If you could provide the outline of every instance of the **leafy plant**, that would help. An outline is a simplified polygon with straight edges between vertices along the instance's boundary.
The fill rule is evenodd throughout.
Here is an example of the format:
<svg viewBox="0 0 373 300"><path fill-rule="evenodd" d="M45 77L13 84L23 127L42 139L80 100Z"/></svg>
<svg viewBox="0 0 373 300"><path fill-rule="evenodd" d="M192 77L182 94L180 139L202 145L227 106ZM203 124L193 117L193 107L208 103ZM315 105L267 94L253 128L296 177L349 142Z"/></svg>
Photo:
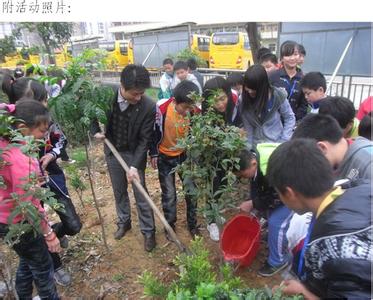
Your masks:
<svg viewBox="0 0 373 300"><path fill-rule="evenodd" d="M215 112L213 105L221 91L215 91L209 99L203 100L210 103L209 108L205 114L196 114L191 117L191 127L188 134L184 138L178 139L177 147L185 150L187 158L184 163L177 168L183 175L184 183L193 182L193 185L189 184L185 184L187 188L185 193L189 193L202 207L205 216L209 223L215 221L221 228L222 222L222 218L221 211L230 206L235 206L229 196L234 190L234 184L236 177L232 171L238 169L240 151L245 147L245 140L238 128L225 125L223 117ZM221 174L225 174L218 185L215 178ZM195 99L197 102L202 100Z"/></svg>
<svg viewBox="0 0 373 300"><path fill-rule="evenodd" d="M218 275L214 272L213 267L208 259L210 255L209 251L205 249L202 238L198 238L191 242L191 255L181 254L174 260L177 267L183 271L177 275L177 279L170 284L161 283L152 273L145 271L139 279L139 282L144 285L144 296L156 299L179 300L256 300L261 299L265 300L270 299L291 299L293 300L302 299L302 296L286 297L281 294L281 289L274 293L267 287L262 289L242 288L243 283L240 278L233 275L233 271L229 265L225 265L219 270L222 274L222 279L218 280ZM198 268L200 268L201 274L198 273Z"/></svg>
<svg viewBox="0 0 373 300"><path fill-rule="evenodd" d="M111 88L101 86L95 83L91 74L86 67L89 59L93 59L95 52L87 51L80 56L74 58L67 68L66 73L66 83L61 92L57 97L51 99L49 103L53 112L54 118L62 127L70 141L84 145L86 157L86 165L92 194L98 216L100 221L104 245L108 249L103 221L95 193L94 188L91 169L91 162L89 158L88 144L89 142L88 135L89 129L93 121L96 120L103 124L107 124L107 112L110 108L111 100L113 97L113 92Z"/></svg>
<svg viewBox="0 0 373 300"><path fill-rule="evenodd" d="M83 208L85 207L83 200L83 193L87 188L83 181L82 182L81 177L76 166L74 165L69 165L66 169L67 172L69 176L70 182L70 184L78 195L80 201Z"/></svg>
<svg viewBox="0 0 373 300"><path fill-rule="evenodd" d="M0 62L4 62L5 60L5 56L16 52L15 41L15 37L12 35L8 36L6 36L2 39L0 39Z"/></svg>
<svg viewBox="0 0 373 300"><path fill-rule="evenodd" d="M172 58L176 58L177 60L181 60L186 61L191 58L193 58L196 60L198 67L207 67L207 64L205 60L199 56L196 52L191 50L187 48L185 48L176 54L175 57L169 56Z"/></svg>

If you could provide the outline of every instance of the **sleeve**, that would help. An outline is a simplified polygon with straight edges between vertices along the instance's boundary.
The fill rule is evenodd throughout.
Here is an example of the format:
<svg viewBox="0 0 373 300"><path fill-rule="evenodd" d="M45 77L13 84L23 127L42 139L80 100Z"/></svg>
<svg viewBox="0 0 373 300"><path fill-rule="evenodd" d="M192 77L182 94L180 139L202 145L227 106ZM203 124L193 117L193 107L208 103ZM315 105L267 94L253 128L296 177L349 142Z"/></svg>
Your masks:
<svg viewBox="0 0 373 300"><path fill-rule="evenodd" d="M245 118L244 114L240 108L239 112L241 116L241 118L243 125L245 131L247 136L247 142L249 149L251 149L253 145L254 139L254 128L249 121Z"/></svg>
<svg viewBox="0 0 373 300"><path fill-rule="evenodd" d="M0 168L0 175L3 179L6 185L7 189L10 193L14 193L20 196L24 195L27 191L22 188L22 185L27 184L25 183L31 172L38 173L36 168L34 166L36 165L30 162L30 167L21 164L26 160L20 155L23 155L18 148L13 148L15 149L10 149L7 153L3 155L5 164L4 167ZM45 211L41 204L39 200L31 197L30 195L26 197L20 197L21 201L31 201L41 214L45 215L46 219ZM1 190L0 193L4 193ZM19 155L16 153L20 153Z"/></svg>
<svg viewBox="0 0 373 300"><path fill-rule="evenodd" d="M151 138L149 154L152 157L157 157L158 155L158 143L160 142L161 136L161 131L160 127L162 127L162 114L161 112L158 104L156 104L156 108L155 121L153 127L153 133Z"/></svg>
<svg viewBox="0 0 373 300"><path fill-rule="evenodd" d="M50 140L51 138L52 147L53 147L51 151L52 153L56 158L60 156L61 152L61 150L65 147L67 139L61 128L57 123L53 123L50 127Z"/></svg>
<svg viewBox="0 0 373 300"><path fill-rule="evenodd" d="M304 96L303 92L301 92L298 99L298 105L295 113L296 117L296 120L301 120L307 114L307 110L308 104Z"/></svg>
<svg viewBox="0 0 373 300"><path fill-rule="evenodd" d="M280 112L281 118L284 122L283 129L280 139L281 143L282 142L290 140L291 136L292 136L295 125L295 117L291 107L288 100L286 98L282 104L281 104L279 112Z"/></svg>
<svg viewBox="0 0 373 300"><path fill-rule="evenodd" d="M135 153L133 161L132 166L136 168L139 168L144 158L144 156L146 157L147 152L152 139L152 135L154 130L154 124L156 115L156 111L155 104L152 104L152 106L148 111L143 121L141 129L140 128L139 139L138 144L135 151L133 152Z"/></svg>
<svg viewBox="0 0 373 300"><path fill-rule="evenodd" d="M189 74L193 76L191 76L191 81L195 84L196 84L199 90L199 94L201 95L202 94L202 90L201 86L196 77L196 76L193 75L193 74Z"/></svg>
<svg viewBox="0 0 373 300"><path fill-rule="evenodd" d="M170 81L166 78L165 74L163 74L160 79L160 87L163 93L166 93L170 88Z"/></svg>

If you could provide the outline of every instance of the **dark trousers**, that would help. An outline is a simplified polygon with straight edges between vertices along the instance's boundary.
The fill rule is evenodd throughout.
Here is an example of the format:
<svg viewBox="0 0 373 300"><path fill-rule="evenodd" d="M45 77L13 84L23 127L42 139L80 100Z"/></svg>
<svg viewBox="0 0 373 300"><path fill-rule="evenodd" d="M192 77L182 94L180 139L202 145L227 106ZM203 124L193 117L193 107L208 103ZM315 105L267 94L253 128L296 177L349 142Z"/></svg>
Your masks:
<svg viewBox="0 0 373 300"><path fill-rule="evenodd" d="M60 218L61 222L57 223L52 226L58 238L68 235L73 236L80 232L82 225L79 217L76 212L75 208L69 195L66 186L65 177L63 173L56 175L50 175L50 179L49 186L52 192L54 192L56 198L59 203L64 205L63 211L56 211ZM53 260L54 269L56 270L60 268L62 264L60 257L58 253L50 253Z"/></svg>
<svg viewBox="0 0 373 300"><path fill-rule="evenodd" d="M33 287L33 282L34 282L41 299L59 299L53 276L54 270L52 260L49 254L48 249L43 236L38 233L35 238L34 232L29 232L22 235L19 242L13 246L13 248L19 257L19 265L16 274L16 279L15 283L17 294L20 299L32 299ZM8 230L8 225L0 224L0 238L5 236Z"/></svg>
<svg viewBox="0 0 373 300"><path fill-rule="evenodd" d="M175 225L177 219L176 206L177 202L177 198L175 182L175 174L174 169L186 159L185 155L175 157L171 157L161 154L160 154L158 158L158 169L159 179L161 187L162 193L162 206L165 218L170 225L173 226ZM197 226L196 211L196 201L186 194L185 196L187 212L187 218L188 228L191 229L195 228ZM179 175L182 180L182 175L181 177L179 173Z"/></svg>
<svg viewBox="0 0 373 300"><path fill-rule="evenodd" d="M105 146L104 150L113 189L115 200L117 216L118 216L118 226L124 226L131 223L131 211L128 190L128 184L126 174L124 170L109 149ZM133 185L134 196L136 201L136 205L139 218L140 229L143 234L148 236L154 234L155 228L154 215L152 209L148 203L137 188ZM119 152L124 161L130 166L133 158L133 153L125 151L127 152ZM146 190L145 177L145 168L143 169L138 169L141 184Z"/></svg>

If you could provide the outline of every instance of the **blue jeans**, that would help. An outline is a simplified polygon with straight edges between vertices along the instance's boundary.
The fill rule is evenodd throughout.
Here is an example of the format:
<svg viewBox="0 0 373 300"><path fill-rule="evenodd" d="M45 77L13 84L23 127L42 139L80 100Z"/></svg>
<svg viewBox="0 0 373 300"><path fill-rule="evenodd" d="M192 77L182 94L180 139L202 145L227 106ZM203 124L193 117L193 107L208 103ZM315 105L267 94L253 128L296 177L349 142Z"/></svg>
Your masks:
<svg viewBox="0 0 373 300"><path fill-rule="evenodd" d="M286 235L287 229L288 229L293 212L283 205L281 205L273 210L270 214L268 221L268 241L269 253L268 262L271 266L276 267L280 266L288 261L290 258L288 250L288 243Z"/></svg>
<svg viewBox="0 0 373 300"><path fill-rule="evenodd" d="M160 154L158 158L158 171L160 184L162 192L162 206L165 217L170 226L174 227L177 219L176 206L177 202L177 198L175 182L175 172L173 172L173 169L183 162L187 158L183 154L179 156L174 157L170 157L162 154ZM187 212L187 218L188 228L192 229L196 228L197 224L196 213L196 203L191 197L186 194L185 196Z"/></svg>
<svg viewBox="0 0 373 300"><path fill-rule="evenodd" d="M15 286L19 299L32 299L33 283L34 282L41 299L59 299L53 276L54 272L52 260L43 236L38 233L35 238L34 232L29 232L22 235L19 242L12 247L19 256L19 265L16 274ZM4 237L8 230L8 225L4 224L0 224L0 237Z"/></svg>

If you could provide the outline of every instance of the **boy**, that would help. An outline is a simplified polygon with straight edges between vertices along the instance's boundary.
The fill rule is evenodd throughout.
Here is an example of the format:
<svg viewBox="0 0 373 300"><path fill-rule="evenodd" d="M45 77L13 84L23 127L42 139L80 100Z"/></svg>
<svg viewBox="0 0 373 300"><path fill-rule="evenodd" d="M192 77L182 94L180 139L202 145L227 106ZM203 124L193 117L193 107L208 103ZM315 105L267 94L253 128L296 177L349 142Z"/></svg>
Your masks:
<svg viewBox="0 0 373 300"><path fill-rule="evenodd" d="M227 78L227 82L228 82L231 88L232 94L238 100L240 97L242 93L243 85L243 75L240 73L236 72L232 72Z"/></svg>
<svg viewBox="0 0 373 300"><path fill-rule="evenodd" d="M159 179L162 192L162 205L165 217L170 226L174 229L177 217L176 210L177 199L175 181L175 174L173 170L186 159L184 150L176 147L177 139L183 137L188 133L189 121L189 113L197 111L192 100L188 97L191 92L198 92L198 88L193 82L185 80L179 83L174 90L174 98L160 100L157 104L156 122L154 127L153 140L150 148L151 162L154 169L158 168ZM196 204L190 196L186 195L185 197L187 209L187 220L189 232L193 237L199 234L196 217ZM166 230L166 239L171 240Z"/></svg>
<svg viewBox="0 0 373 300"><path fill-rule="evenodd" d="M305 299L326 298L370 298L371 287L371 265L373 256L371 210L371 192L369 182L365 181L355 186L351 186L344 191L341 187L333 188L334 178L332 169L326 158L318 148L317 143L311 139L296 139L282 144L274 151L269 160L268 169L268 180L278 193L282 202L291 209L300 214L310 212L314 215L305 243L302 253L305 260L304 268L305 273L301 280L291 280L285 281L283 292L290 295L302 294Z"/></svg>
<svg viewBox="0 0 373 300"><path fill-rule="evenodd" d="M321 72L309 72L304 76L300 82L300 86L309 105L309 113L318 113L321 100L325 99L328 96L325 94L326 90L326 80L324 76Z"/></svg>
<svg viewBox="0 0 373 300"><path fill-rule="evenodd" d="M292 139L303 138L309 138L317 140L317 144L328 160L335 171L336 179L349 179L353 181L360 178L367 179L371 179L373 143L365 138L359 137L350 145L343 136L343 132L338 123L334 118L328 115L318 114L310 114L303 119L298 125L294 132Z"/></svg>
<svg viewBox="0 0 373 300"><path fill-rule="evenodd" d="M355 109L354 105L352 101L346 98L342 97L329 97L320 103L319 114L325 114L330 115L335 118L338 122L343 131L343 136L346 138L356 138L358 135L358 131L359 121L355 117Z"/></svg>
<svg viewBox="0 0 373 300"><path fill-rule="evenodd" d="M279 144L273 143L265 143L257 145L257 154L246 150L242 151L240 157L240 170L235 174L239 177L247 178L251 180L250 189L251 195L251 199L242 203L240 207L244 211L249 212L254 208L265 215L269 215L268 222L268 239L269 255L267 260L258 272L259 275L266 277L272 276L285 268L288 264L289 260L288 243L286 234L288 226L293 214L290 210L281 203L276 192L268 183L266 176L266 164L271 153Z"/></svg>
<svg viewBox="0 0 373 300"><path fill-rule="evenodd" d="M174 86L174 82L175 78L174 75L173 60L169 58L165 58L163 62L163 68L164 72L161 77L160 82L160 91L158 95L158 99L165 99L171 97L172 91L172 87Z"/></svg>
<svg viewBox="0 0 373 300"><path fill-rule="evenodd" d="M372 121L373 117L372 112L371 112L364 116L360 122L358 129L358 135L372 141L373 140L372 133Z"/></svg>
<svg viewBox="0 0 373 300"><path fill-rule="evenodd" d="M187 80L188 80L194 83L198 88L198 92L201 96L202 92L202 90L201 86L198 81L196 77L188 72L188 66L186 62L182 61L177 61L174 66L174 71L176 76L175 83L174 81L175 86L182 81Z"/></svg>
<svg viewBox="0 0 373 300"><path fill-rule="evenodd" d="M270 52L264 54L260 57L259 62L265 69L267 73L269 73L274 71L278 69L278 60L276 55Z"/></svg>
<svg viewBox="0 0 373 300"><path fill-rule="evenodd" d="M301 67L303 64L305 59L306 53L306 51L303 45L302 44L298 44L299 56L298 62L298 66Z"/></svg>
<svg viewBox="0 0 373 300"><path fill-rule="evenodd" d="M189 71L189 73L193 74L196 78L201 87L205 86L204 85L204 79L201 73L197 71L197 63L196 59L192 58L190 58L187 60L187 64Z"/></svg>

